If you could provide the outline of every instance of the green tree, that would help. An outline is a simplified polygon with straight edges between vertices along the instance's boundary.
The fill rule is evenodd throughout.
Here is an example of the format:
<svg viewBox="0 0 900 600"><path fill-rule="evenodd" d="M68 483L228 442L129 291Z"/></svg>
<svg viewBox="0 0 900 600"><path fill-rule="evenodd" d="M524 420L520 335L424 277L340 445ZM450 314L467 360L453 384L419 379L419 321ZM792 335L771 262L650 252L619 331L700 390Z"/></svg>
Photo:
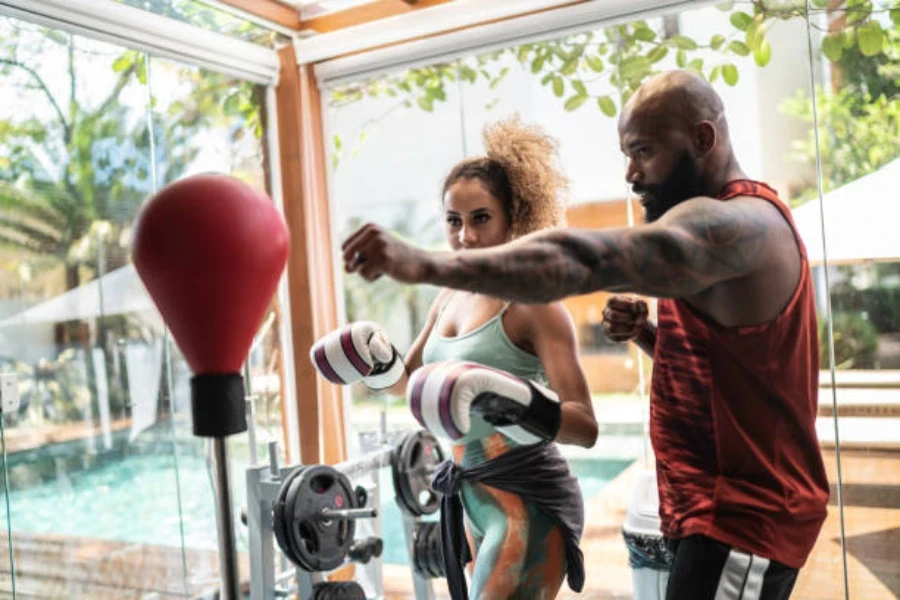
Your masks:
<svg viewBox="0 0 900 600"><path fill-rule="evenodd" d="M35 272L63 267L65 289L77 288L84 279L102 275L128 263L128 231L142 201L158 186L181 175L199 152L198 135L212 128L229 126L233 138L262 135L259 114L260 90L254 85L187 67L177 67L177 94L167 90L164 106L150 95L148 56L137 51L104 46L78 36L0 18L0 69L5 95L17 107L0 116L0 245L5 257L23 261ZM105 352L108 373L112 374L119 340L141 335L125 317L104 317L98 321L97 338ZM120 380L109 381L113 408L126 406L126 391ZM88 360L89 389L96 390L91 364ZM81 324L74 323L67 330L83 332Z"/></svg>
<svg viewBox="0 0 900 600"><path fill-rule="evenodd" d="M740 74L735 59L751 55L758 67L765 67L773 58L767 32L776 21L807 17L806 0L756 0L749 2L719 4L718 8L729 13L730 28L726 31L712 32L708 39L695 39L680 33L675 15L652 21L640 20L607 28L598 32L582 32L562 39L525 44L450 62L437 63L338 87L330 91L330 107L342 107L367 98L394 98L394 109L402 107L431 111L437 103L445 102L450 84L484 82L493 88L509 73L510 57L555 94L570 112L591 106L612 118L645 79L660 71L664 57L674 55L676 66L694 71L713 83L720 79L730 86L737 85ZM842 27L838 33L827 33L822 50L827 59L835 61L846 60L855 53L882 63L883 69L896 69L889 38L900 24L900 0L873 2L869 0L812 0L812 11L827 13L831 22L839 21ZM346 145L337 137L334 141L334 155L339 158ZM619 94L608 94L610 87L619 90ZM809 27L820 29L813 18Z"/></svg>

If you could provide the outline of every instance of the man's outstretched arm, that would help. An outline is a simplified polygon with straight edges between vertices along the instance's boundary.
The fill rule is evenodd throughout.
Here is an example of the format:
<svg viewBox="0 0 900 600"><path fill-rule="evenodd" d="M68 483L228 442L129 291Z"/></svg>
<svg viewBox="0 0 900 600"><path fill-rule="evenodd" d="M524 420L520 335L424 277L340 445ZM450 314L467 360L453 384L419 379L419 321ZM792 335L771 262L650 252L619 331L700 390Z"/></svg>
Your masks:
<svg viewBox="0 0 900 600"><path fill-rule="evenodd" d="M384 274L409 283L425 283L476 292L527 303L545 303L569 296L602 290L628 292L661 297L683 297L697 293L716 283L746 275L758 266L768 234L769 218L757 201L740 199L723 202L707 198L697 198L678 205L656 223L639 227L598 230L559 229L535 233L500 247L452 253L426 253L361 230L344 244L344 256L348 272L358 271L369 280Z"/></svg>

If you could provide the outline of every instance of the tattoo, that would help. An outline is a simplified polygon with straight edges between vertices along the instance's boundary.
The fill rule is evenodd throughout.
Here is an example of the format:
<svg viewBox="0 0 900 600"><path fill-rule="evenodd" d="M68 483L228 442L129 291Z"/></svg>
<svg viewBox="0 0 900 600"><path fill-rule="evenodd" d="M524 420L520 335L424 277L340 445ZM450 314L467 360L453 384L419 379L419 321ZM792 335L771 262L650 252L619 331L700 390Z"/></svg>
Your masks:
<svg viewBox="0 0 900 600"><path fill-rule="evenodd" d="M423 282L482 293L524 303L546 303L569 296L601 290L639 293L659 297L684 297L698 293L716 283L748 274L757 265L768 238L769 226L757 206L700 199L683 210L674 209L657 223L628 229L585 230L563 229L537 233L498 248L448 255L431 262Z"/></svg>

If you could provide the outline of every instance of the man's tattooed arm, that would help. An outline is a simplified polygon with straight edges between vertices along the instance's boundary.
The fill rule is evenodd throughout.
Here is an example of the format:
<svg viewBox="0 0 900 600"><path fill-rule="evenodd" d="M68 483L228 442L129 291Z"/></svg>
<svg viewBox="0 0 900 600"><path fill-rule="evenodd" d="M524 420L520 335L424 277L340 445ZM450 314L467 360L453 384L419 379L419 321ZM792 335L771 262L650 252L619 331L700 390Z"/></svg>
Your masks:
<svg viewBox="0 0 900 600"><path fill-rule="evenodd" d="M422 282L481 293L522 302L543 303L600 290L630 292L659 297L684 297L698 293L717 283L745 275L759 267L772 221L771 216L756 199L737 199L724 202L708 198L696 198L675 207L656 223L634 227L599 230L560 229L534 233L501 247L434 256L426 267Z"/></svg>

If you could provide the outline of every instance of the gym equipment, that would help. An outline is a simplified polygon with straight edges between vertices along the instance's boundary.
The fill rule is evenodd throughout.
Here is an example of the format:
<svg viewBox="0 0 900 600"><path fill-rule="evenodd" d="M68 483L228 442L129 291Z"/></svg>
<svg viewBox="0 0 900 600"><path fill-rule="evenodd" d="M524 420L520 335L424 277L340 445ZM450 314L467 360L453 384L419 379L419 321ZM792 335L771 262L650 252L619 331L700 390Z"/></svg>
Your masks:
<svg viewBox="0 0 900 600"><path fill-rule="evenodd" d="M225 437L247 430L243 376L239 372L273 295L289 253L289 236L285 223L268 196L229 176L208 174L184 178L164 187L144 205L134 223L132 262L194 374L191 380L193 435L212 438L216 476L216 508L222 597L226 600L238 600L238 576Z"/></svg>
<svg viewBox="0 0 900 600"><path fill-rule="evenodd" d="M367 600L363 589L357 582L323 582L315 585L312 598L315 600Z"/></svg>
<svg viewBox="0 0 900 600"><path fill-rule="evenodd" d="M442 547L440 541L441 536L440 523L431 521L417 523L414 530L413 541L413 567L418 574L427 579L445 576Z"/></svg>
<svg viewBox="0 0 900 600"><path fill-rule="evenodd" d="M435 522L420 522L418 515L437 511L437 501L428 496L431 472L445 455L434 437L426 431L416 431L404 436L397 444L375 443L364 448L367 452L358 459L332 466L318 465L279 467L277 443L269 443L269 464L247 468L247 516L252 600L271 600L298 592L301 598L362 598L358 592L326 580L329 573L351 561L357 563L357 579L377 591L381 586L381 557L383 542L380 536L377 476L382 467L390 467L397 501L402 508L405 539L413 571L413 581L417 600L432 600L434 596L430 581L443 573L439 525ZM371 524L375 534L355 541L353 535ZM282 561L274 550L281 549Z"/></svg>
<svg viewBox="0 0 900 600"><path fill-rule="evenodd" d="M376 517L378 511L357 507L355 493L346 477L332 468L324 465L297 468L284 482L273 509L274 529L279 546L298 567L310 572L331 570L343 564L352 544L355 530L354 519Z"/></svg>
<svg viewBox="0 0 900 600"><path fill-rule="evenodd" d="M398 446L392 461L392 478L398 504L402 511L411 516L418 517L435 513L440 507L440 498L430 487L431 474L444 459L444 454L434 435L425 429L406 435Z"/></svg>

